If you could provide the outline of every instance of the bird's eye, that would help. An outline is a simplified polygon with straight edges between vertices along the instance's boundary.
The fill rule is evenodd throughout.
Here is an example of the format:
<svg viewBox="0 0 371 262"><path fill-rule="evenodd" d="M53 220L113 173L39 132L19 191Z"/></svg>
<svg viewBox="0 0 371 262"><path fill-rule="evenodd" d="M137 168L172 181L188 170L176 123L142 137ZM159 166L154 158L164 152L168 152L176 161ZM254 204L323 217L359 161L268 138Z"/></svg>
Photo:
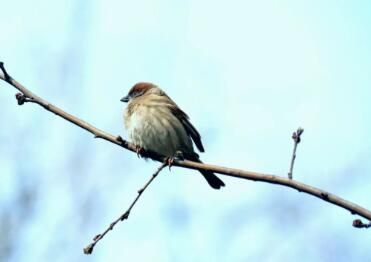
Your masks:
<svg viewBox="0 0 371 262"><path fill-rule="evenodd" d="M142 95L143 92L135 92L131 94L131 97L134 98L139 96Z"/></svg>

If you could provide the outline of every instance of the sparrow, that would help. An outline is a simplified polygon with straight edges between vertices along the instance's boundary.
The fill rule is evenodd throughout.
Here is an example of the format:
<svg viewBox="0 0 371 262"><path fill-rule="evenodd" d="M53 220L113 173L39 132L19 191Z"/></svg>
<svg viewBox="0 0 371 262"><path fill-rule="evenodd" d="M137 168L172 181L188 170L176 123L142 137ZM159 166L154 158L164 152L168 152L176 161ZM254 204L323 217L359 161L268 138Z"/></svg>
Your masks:
<svg viewBox="0 0 371 262"><path fill-rule="evenodd" d="M120 100L128 104L124 111L124 124L130 139L138 148L151 151L170 158L175 156L181 154L184 159L201 163L199 156L194 150L192 140L200 152L204 152L204 148L202 143L200 134L191 123L187 114L182 110L178 106L166 93L157 86L151 83L141 82L134 85L129 91L127 95ZM226 185L215 174L209 171L200 171L211 187L215 189L219 189Z"/></svg>

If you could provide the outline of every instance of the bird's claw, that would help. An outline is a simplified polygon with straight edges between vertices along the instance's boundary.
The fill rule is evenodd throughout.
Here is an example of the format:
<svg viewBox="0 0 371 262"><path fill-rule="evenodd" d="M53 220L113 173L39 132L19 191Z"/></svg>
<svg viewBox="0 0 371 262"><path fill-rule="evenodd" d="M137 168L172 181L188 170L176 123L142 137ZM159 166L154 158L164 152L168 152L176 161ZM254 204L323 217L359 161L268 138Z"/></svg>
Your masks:
<svg viewBox="0 0 371 262"><path fill-rule="evenodd" d="M177 152L173 155L175 156L168 157L166 160L166 162L168 166L170 171L171 171L171 168L174 162L174 160L184 160L184 157L182 152L180 151L175 151Z"/></svg>
<svg viewBox="0 0 371 262"><path fill-rule="evenodd" d="M144 149L141 147L137 145L136 144L135 149L136 153L138 157L139 158L140 158L142 153L143 153Z"/></svg>
<svg viewBox="0 0 371 262"><path fill-rule="evenodd" d="M172 167L174 161L174 157L167 157L167 159L165 161L167 164L169 168L169 171L171 171L171 167Z"/></svg>

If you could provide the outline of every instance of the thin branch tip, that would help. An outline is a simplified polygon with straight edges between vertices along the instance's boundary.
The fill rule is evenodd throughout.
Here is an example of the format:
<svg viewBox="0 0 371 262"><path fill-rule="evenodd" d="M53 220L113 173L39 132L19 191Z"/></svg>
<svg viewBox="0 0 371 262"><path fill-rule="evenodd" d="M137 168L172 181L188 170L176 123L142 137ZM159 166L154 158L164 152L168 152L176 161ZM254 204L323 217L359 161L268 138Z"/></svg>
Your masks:
<svg viewBox="0 0 371 262"><path fill-rule="evenodd" d="M91 254L92 254L94 246L94 244L89 244L88 246L83 249L84 254L90 255Z"/></svg>
<svg viewBox="0 0 371 262"><path fill-rule="evenodd" d="M137 202L142 194L151 183L161 171L167 164L168 163L162 163L153 174L150 178L145 184L142 189L138 190L138 194L129 207L121 216L114 221L110 223L110 224L106 230L102 233L98 234L93 238L93 242L90 244L85 248L84 249L84 253L86 254L90 254L93 252L93 248L100 240L104 238L104 237L109 231L113 229L118 222L123 221L129 218L130 212Z"/></svg>
<svg viewBox="0 0 371 262"><path fill-rule="evenodd" d="M367 223L363 223L360 219L357 219L353 221L353 227L358 228L370 228L371 226L371 222Z"/></svg>
<svg viewBox="0 0 371 262"><path fill-rule="evenodd" d="M291 181L293 178L293 172L294 162L296 158L296 152L297 146L301 141L301 136L304 131L304 129L300 127L296 130L298 131L293 132L292 137L292 138L294 141L294 146L291 160L290 167L288 174L288 177Z"/></svg>
<svg viewBox="0 0 371 262"><path fill-rule="evenodd" d="M301 142L301 135L303 134L304 130L304 129L300 127L296 130L298 131L293 132L292 136L292 140L293 139L296 144L297 142L297 144Z"/></svg>
<svg viewBox="0 0 371 262"><path fill-rule="evenodd" d="M4 80L7 82L9 82L11 78L9 74L7 72L4 65L4 62L0 62L0 68L2 71L4 75Z"/></svg>

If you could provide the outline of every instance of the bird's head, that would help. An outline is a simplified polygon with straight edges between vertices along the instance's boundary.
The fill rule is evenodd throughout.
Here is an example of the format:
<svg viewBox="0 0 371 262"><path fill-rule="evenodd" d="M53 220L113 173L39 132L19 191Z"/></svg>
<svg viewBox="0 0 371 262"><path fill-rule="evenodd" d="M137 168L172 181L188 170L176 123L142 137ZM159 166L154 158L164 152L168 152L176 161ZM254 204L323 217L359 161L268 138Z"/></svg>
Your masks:
<svg viewBox="0 0 371 262"><path fill-rule="evenodd" d="M141 96L145 94L152 93L162 92L157 86L151 83L145 82L140 82L136 84L129 90L129 91L127 95L120 100L122 102L129 102L131 100Z"/></svg>

